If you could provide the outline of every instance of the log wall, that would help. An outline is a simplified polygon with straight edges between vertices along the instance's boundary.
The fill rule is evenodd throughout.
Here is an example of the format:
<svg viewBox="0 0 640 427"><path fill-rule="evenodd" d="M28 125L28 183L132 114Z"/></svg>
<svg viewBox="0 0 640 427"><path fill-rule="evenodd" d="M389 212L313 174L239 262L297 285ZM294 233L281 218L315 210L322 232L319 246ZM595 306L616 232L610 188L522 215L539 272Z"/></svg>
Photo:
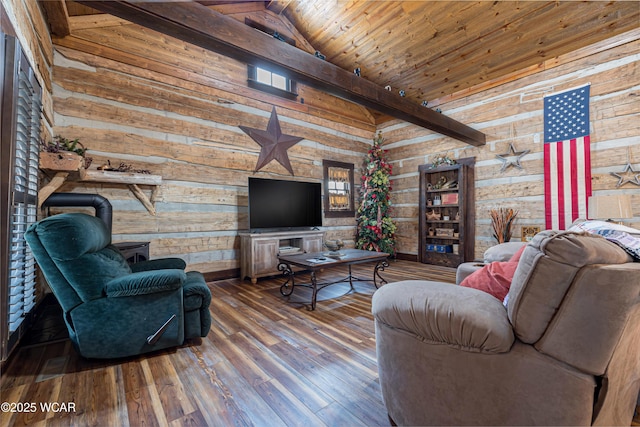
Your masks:
<svg viewBox="0 0 640 427"><path fill-rule="evenodd" d="M91 170L109 161L113 167L121 163L162 176L162 184L155 198L156 216L151 215L129 191L126 185L94 183L67 182L59 191L97 193L109 199L114 208L113 241L150 241L150 257L177 256L186 260L190 269L206 272L233 271L239 267L239 231L248 229L247 208L247 184L249 176L268 177L323 182L322 159L360 164L375 132L374 119L364 108L304 87L298 87L303 102L290 101L248 88L246 65L135 25L118 23L100 28L76 29L71 36L54 40L53 95L55 115L55 134L80 139L93 159ZM240 125L266 130L272 106L276 108L283 133L303 137L302 141L288 150L295 177L275 161L254 173L261 147L240 129ZM324 219L325 238L353 242L355 230L354 221L347 219ZM140 186L150 196L152 187ZM262 13L254 19L265 19Z"/></svg>
<svg viewBox="0 0 640 427"><path fill-rule="evenodd" d="M512 79L489 89L480 91L474 90L434 102L444 113L487 134L487 143L485 147L462 146L456 141L403 122L389 122L380 126L394 169L394 188L392 197L395 207L394 216L398 223L398 252L417 256L418 246L418 165L431 163L438 155L448 155L454 158L475 157L476 258L481 258L485 249L497 243L492 236L489 211L493 208L505 207L519 210L512 240L521 240L521 226L536 226L544 229L543 149L543 96L591 83L590 115L591 125L592 186L594 195L629 194L632 198L632 209L636 217L626 221L627 225L640 228L640 186L628 183L617 188L618 180L611 172L623 172L628 161L640 175L640 113L639 90L640 32L636 31L564 57L554 58L540 65L537 72L527 71L526 76ZM531 150L521 160L522 169L511 166L501 173L502 162L495 155L508 153L511 142L517 151Z"/></svg>
<svg viewBox="0 0 640 427"><path fill-rule="evenodd" d="M294 179L322 181L322 159L353 162L358 169L376 131L381 129L394 167L393 213L398 225L398 252L415 258L418 248L418 165L430 163L437 156L476 157L476 256L495 243L490 232L489 209L497 207L513 207L519 210L513 239L519 240L522 225L544 228L542 132L542 96L590 82L593 194L631 193L635 216L628 224L638 227L640 207L639 187L629 183L616 189L617 180L610 172L621 172L628 160L637 172L640 168L640 149L637 96L639 35L629 33L576 53L546 61L533 71L530 66L521 76L516 73L500 84L491 84L431 102L453 118L484 131L489 138L486 147L476 148L398 120L375 126L375 118L363 108L305 87L298 88L303 102L284 100L246 87L246 65L134 25L118 22L102 27L75 28L72 36L54 40L53 102L55 113L55 133L83 141L94 159L93 168L110 160L115 166L121 162L162 176L163 183L156 198L157 216L151 216L123 185L67 183L62 191L101 193L114 204L114 241L151 241L151 257L178 256L186 260L191 268L205 272L228 271L239 268L239 230L247 229L247 178L251 176L288 177L287 171L275 162L254 173L260 147L237 127L241 125L265 129L272 106L276 106L283 132L306 138L288 151L296 175ZM340 238L352 243L355 229L352 219L324 219L327 239ZM531 150L521 160L522 170L511 167L500 173L501 163L495 155L507 153L511 142L518 151ZM262 22L280 18L262 11L253 18Z"/></svg>

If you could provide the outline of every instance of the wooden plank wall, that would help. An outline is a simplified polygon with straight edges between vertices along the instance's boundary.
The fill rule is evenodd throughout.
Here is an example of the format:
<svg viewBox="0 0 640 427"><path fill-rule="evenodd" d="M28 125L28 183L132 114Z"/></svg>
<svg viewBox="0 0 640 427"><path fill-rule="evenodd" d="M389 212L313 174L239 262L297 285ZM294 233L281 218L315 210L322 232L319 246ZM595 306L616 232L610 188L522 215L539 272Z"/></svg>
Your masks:
<svg viewBox="0 0 640 427"><path fill-rule="evenodd" d="M623 171L628 161L636 172L640 174L640 113L639 90L640 32L636 31L629 34L563 57L554 58L540 65L538 72L527 71L525 77L512 79L498 86L482 91L475 91L435 102L444 114L487 133L486 147L462 146L457 142L409 124L396 121L380 125L394 169L394 188L392 197L395 207L394 216L398 223L398 249L401 253L415 255L418 250L418 165L431 163L436 156L446 154L455 158L476 157L475 187L476 213L476 257L481 258L485 249L497 243L491 236L489 210L498 207L519 209L513 240L520 240L521 226L537 226L544 230L543 161L543 96L591 82L590 116L591 126L592 183L594 195L631 194L634 218L625 223L640 229L640 187L629 183L617 188L618 179L610 173ZM521 159L522 171L512 166L500 173L502 163L495 155L508 153L511 142L517 151L531 150Z"/></svg>
<svg viewBox="0 0 640 427"><path fill-rule="evenodd" d="M151 216L123 185L66 183L60 191L97 193L109 199L114 208L114 241L150 241L150 257L177 256L187 260L188 269L210 272L230 271L239 267L239 230L247 230L247 180L249 176L279 178L321 182L323 177L322 160L329 159L360 164L375 132L375 121L363 108L303 87L298 90L305 103L285 100L248 88L246 65L135 25L118 23L110 26L74 30L71 36L55 40L53 100L55 112L55 133L70 138L79 138L93 158L92 169L108 161L116 167L121 162L162 176L163 183L156 198L157 216ZM306 138L288 151L295 174L295 179L275 161L254 174L260 146L239 129L239 125L265 129L274 104L284 133ZM355 230L354 221L347 219L324 219L326 238L353 241ZM254 14L251 18L260 22L261 15ZM149 195L152 188L142 188ZM281 19L273 14L269 19Z"/></svg>

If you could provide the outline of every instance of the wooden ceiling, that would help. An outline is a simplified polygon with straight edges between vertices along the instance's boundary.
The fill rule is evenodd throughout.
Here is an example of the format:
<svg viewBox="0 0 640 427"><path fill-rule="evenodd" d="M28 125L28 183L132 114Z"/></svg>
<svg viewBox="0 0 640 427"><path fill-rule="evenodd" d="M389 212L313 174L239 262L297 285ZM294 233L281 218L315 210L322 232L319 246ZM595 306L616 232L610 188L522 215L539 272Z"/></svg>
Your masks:
<svg viewBox="0 0 640 427"><path fill-rule="evenodd" d="M566 1L380 1L295 0L287 3L282 12L305 38L331 62L345 69L361 68L362 76L383 86L389 85L396 91L402 89L416 102L431 101L491 80L499 79L521 70L640 26L640 1L594 1L588 2Z"/></svg>
<svg viewBox="0 0 640 427"><path fill-rule="evenodd" d="M498 84L514 78L523 70L541 68L555 57L569 53L624 32L640 29L640 1L451 1L319 0L274 0L262 2L201 0L197 2L224 13L224 8L259 4L287 18L314 49L325 55L326 61L350 72L357 68L361 69L362 77L380 87L391 86L393 94L404 89L407 101L419 105L425 100L430 107L437 105L442 99L488 83ZM57 10L69 17L98 13L90 8L68 0L63 8L51 7L57 2L43 1L53 33L57 25L65 25L55 16Z"/></svg>

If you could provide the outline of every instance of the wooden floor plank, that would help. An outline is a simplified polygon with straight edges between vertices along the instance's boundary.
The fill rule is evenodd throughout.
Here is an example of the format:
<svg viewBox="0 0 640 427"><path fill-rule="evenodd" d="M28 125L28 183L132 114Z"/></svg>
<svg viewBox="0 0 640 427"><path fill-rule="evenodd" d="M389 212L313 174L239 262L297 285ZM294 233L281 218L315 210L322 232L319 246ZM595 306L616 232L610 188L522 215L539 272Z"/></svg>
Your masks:
<svg viewBox="0 0 640 427"><path fill-rule="evenodd" d="M321 420L292 393L277 381L273 380L259 384L256 390L263 400L269 404L272 408L284 422L288 426L304 427L305 426L320 426L324 425Z"/></svg>
<svg viewBox="0 0 640 427"><path fill-rule="evenodd" d="M243 334L238 334L234 340L234 344L248 353L261 366L277 381L297 396L298 399L313 412L317 411L333 402L332 398L321 391L315 388L308 382L304 376L300 375L295 371L288 368L286 361L279 358L269 349L260 345L249 337Z"/></svg>
<svg viewBox="0 0 640 427"><path fill-rule="evenodd" d="M2 374L0 388L3 399L69 402L75 403L76 411L72 413L39 413L8 417L3 413L2 425L32 425L55 426L81 425L210 426L374 426L390 426L380 392L377 370L371 298L376 289L369 282L357 282L352 292L348 285L333 285L319 292L316 311L309 311L309 289L296 288L291 298L280 295L281 277L260 279L256 285L236 278L209 283L213 298L211 306L212 328L207 338L191 340L181 347L119 360L87 360L78 356L69 341L37 344L18 349ZM392 261L382 275L390 282L408 278L452 282L455 278L455 271L406 261ZM346 277L346 268L322 271L322 281ZM359 277L371 277L373 264L354 265L353 273Z"/></svg>

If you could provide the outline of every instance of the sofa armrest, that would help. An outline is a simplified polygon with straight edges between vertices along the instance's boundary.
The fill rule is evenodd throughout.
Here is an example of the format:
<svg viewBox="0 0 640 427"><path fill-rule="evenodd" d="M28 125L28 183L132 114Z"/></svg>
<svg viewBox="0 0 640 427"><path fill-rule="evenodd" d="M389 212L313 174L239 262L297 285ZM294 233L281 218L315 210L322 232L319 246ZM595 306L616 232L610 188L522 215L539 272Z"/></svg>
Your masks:
<svg viewBox="0 0 640 427"><path fill-rule="evenodd" d="M392 328L405 331L428 343L449 345L465 351L473 352L500 353L509 351L514 341L514 334L505 309L501 302L487 293L478 290L440 282L409 280L385 285L374 293L372 304L372 310L375 320Z"/></svg>
<svg viewBox="0 0 640 427"><path fill-rule="evenodd" d="M194 295L198 295L210 301L211 297L211 293L205 282L203 275L199 272L192 271L187 273L187 281L184 283L183 290L185 296Z"/></svg>
<svg viewBox="0 0 640 427"><path fill-rule="evenodd" d="M168 291L180 288L186 279L186 275L181 269L166 269L164 270L159 270L138 272L116 278L106 283L104 290L107 297L126 297L138 295L142 295Z"/></svg>
<svg viewBox="0 0 640 427"><path fill-rule="evenodd" d="M133 272L148 271L164 269L179 269L184 270L186 267L186 262L179 258L161 258L158 259L143 261L135 263L130 266L132 271Z"/></svg>
<svg viewBox="0 0 640 427"><path fill-rule="evenodd" d="M465 278L487 265L481 261L477 261L471 262L462 263L457 267L456 272L456 285L460 285Z"/></svg>

